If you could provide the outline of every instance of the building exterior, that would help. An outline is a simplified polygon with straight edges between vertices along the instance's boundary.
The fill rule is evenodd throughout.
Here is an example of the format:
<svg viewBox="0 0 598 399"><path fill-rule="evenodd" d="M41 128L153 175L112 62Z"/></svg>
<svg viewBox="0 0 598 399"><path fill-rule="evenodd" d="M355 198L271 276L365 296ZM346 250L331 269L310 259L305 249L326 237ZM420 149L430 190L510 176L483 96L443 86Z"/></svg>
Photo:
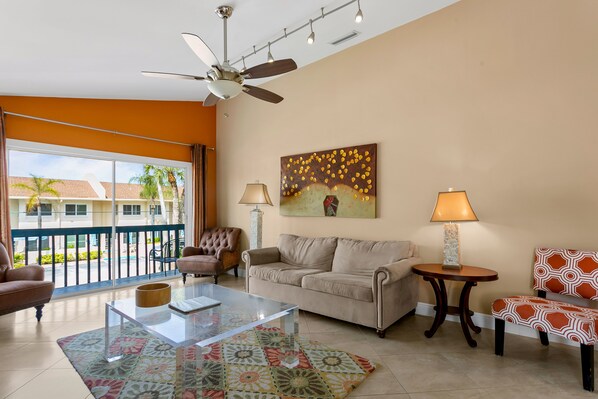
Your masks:
<svg viewBox="0 0 598 399"><path fill-rule="evenodd" d="M42 197L42 228L63 228L112 226L112 198L113 188L111 182L100 182L92 175L87 175L85 180L62 180L53 186L60 195L58 198L53 196ZM125 226L161 225L176 223L173 219L173 205L172 196L168 189L164 189L163 200L151 201L141 197L142 185L129 183L116 183L115 192L116 226ZM13 186L18 183L32 185L32 177L16 177L10 176L9 181L10 213L12 229L38 229L38 223L37 208L27 211L27 205L31 192L26 189ZM58 235L57 248L64 248L64 239ZM37 239L28 244L29 250L35 250L37 245ZM23 251L25 243L16 243L16 251ZM45 236L42 240L42 246L47 249L48 245L45 241L49 238ZM67 238L67 244L76 239L72 236Z"/></svg>

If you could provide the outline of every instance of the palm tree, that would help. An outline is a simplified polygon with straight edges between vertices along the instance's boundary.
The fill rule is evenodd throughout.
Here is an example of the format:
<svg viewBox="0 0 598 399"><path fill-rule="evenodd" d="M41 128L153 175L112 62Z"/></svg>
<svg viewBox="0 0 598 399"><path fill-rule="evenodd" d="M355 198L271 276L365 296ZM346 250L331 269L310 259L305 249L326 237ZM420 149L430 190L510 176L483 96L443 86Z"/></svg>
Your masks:
<svg viewBox="0 0 598 399"><path fill-rule="evenodd" d="M173 220L179 223L183 223L183 215L182 208L183 202L179 193L179 184L184 182L184 171L179 168L146 164L143 173L144 179L154 180L157 187L158 196L160 196L162 187L169 185L172 191L173 203ZM144 184L142 181L140 184Z"/></svg>
<svg viewBox="0 0 598 399"><path fill-rule="evenodd" d="M154 212L151 213L151 224L154 225L155 223L155 205L156 199L160 198L160 194L159 191L160 187L157 182L153 175L150 174L148 170L144 166L144 173L133 177L130 179L130 183L137 183L142 186L142 190L139 197L150 200L150 210L154 208Z"/></svg>
<svg viewBox="0 0 598 399"><path fill-rule="evenodd" d="M41 198L44 196L51 195L60 199L60 193L52 186L63 181L56 179L47 179L31 174L32 180L31 185L24 183L16 183L11 186L27 190L31 192L26 205L26 209L29 213L33 209L37 209L38 228L42 229L42 207Z"/></svg>

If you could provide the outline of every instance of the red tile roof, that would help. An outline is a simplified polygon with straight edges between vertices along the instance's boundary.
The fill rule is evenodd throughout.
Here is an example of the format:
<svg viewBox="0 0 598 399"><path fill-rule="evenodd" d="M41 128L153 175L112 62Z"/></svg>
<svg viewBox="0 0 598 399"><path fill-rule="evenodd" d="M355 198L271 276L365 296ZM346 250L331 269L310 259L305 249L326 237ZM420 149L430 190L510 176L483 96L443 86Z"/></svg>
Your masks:
<svg viewBox="0 0 598 399"><path fill-rule="evenodd" d="M66 198L89 199L93 200L102 199L110 199L112 195L112 184L108 182L100 182L106 191L106 198L100 198L87 180L70 180L62 179L60 183L52 185L60 195L61 198ZM140 195L142 188L141 184L121 183L116 183L116 199L121 200L137 200L142 199ZM19 177L9 176L9 197L29 197L32 191L22 188L14 187L13 184L18 183L23 183L28 185L32 184L32 177ZM165 194L165 198L172 197ZM50 198L53 196L47 196Z"/></svg>

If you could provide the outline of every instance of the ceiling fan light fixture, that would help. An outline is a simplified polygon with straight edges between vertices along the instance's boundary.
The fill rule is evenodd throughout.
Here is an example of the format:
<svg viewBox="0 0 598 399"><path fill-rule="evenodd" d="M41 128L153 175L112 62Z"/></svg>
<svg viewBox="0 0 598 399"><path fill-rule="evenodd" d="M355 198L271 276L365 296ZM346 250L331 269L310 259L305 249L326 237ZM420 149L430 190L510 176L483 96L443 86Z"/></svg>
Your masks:
<svg viewBox="0 0 598 399"><path fill-rule="evenodd" d="M355 22L357 23L361 23L363 19L363 13L360 6L360 0L357 0L358 6L358 11L355 17Z"/></svg>
<svg viewBox="0 0 598 399"><path fill-rule="evenodd" d="M272 56L271 49L271 44L269 41L268 46L267 62L270 63L271 63L275 61L274 57Z"/></svg>
<svg viewBox="0 0 598 399"><path fill-rule="evenodd" d="M241 93L242 89L242 85L234 81L222 79L208 82L207 86L211 93L220 98L226 100L234 97Z"/></svg>
<svg viewBox="0 0 598 399"><path fill-rule="evenodd" d="M315 42L315 33L313 30L313 25L312 27L313 22L310 18L310 28L311 32L307 39L307 43L311 45L312 44Z"/></svg>

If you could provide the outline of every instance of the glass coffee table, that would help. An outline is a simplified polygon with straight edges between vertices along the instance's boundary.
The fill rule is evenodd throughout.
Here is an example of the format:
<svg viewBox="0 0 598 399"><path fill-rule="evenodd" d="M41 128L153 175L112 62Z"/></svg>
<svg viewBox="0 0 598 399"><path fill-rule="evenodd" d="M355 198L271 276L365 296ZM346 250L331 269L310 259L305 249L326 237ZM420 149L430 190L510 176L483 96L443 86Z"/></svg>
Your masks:
<svg viewBox="0 0 598 399"><path fill-rule="evenodd" d="M108 362L118 361L123 355L119 338L126 322L130 322L176 348L176 383L175 388L176 398L184 398L186 391L197 392L197 397L201 397L201 380L199 371L202 367L202 348L214 343L255 327L278 319L285 336L283 347L283 365L290 368L299 365L295 336L298 332L298 307L239 291L211 284L196 284L172 290L172 302L204 296L220 301L220 305L208 309L187 314L171 309L167 305L149 308L137 307L134 298L111 301L106 303L105 323L105 357ZM191 351L195 351L195 356L190 355Z"/></svg>

